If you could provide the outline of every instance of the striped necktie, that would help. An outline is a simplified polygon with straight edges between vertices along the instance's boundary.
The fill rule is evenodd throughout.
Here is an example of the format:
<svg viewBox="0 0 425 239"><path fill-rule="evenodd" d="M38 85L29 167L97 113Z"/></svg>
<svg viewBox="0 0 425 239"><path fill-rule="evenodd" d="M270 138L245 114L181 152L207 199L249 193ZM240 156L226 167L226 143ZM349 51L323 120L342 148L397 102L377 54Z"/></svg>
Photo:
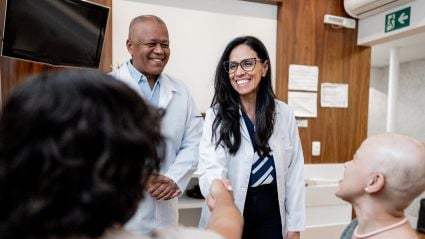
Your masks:
<svg viewBox="0 0 425 239"><path fill-rule="evenodd" d="M242 115L245 123L247 127L254 149L255 157L253 164L251 168L251 172L249 182L249 187L256 187L262 185L276 183L276 173L274 163L274 159L271 151L266 153L262 153L257 150L255 146L254 140L255 136L255 126L246 114L246 113L242 111Z"/></svg>

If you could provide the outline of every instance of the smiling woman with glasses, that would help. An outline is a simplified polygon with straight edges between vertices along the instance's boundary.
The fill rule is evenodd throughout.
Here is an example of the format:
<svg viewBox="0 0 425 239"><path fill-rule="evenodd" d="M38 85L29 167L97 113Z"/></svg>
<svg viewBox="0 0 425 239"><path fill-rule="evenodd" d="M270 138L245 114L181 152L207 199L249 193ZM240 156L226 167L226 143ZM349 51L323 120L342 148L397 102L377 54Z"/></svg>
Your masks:
<svg viewBox="0 0 425 239"><path fill-rule="evenodd" d="M303 156L294 114L286 104L276 99L272 89L270 59L266 48L260 40L251 36L237 37L227 45L216 68L215 81L214 85L215 91L211 106L207 111L200 146L200 155L198 167L200 186L202 193L206 196L213 179L229 179L234 192L235 202L244 216L244 222L243 239L299 239L300 233L305 227ZM200 226L205 226L209 216L208 208L204 206L201 217Z"/></svg>

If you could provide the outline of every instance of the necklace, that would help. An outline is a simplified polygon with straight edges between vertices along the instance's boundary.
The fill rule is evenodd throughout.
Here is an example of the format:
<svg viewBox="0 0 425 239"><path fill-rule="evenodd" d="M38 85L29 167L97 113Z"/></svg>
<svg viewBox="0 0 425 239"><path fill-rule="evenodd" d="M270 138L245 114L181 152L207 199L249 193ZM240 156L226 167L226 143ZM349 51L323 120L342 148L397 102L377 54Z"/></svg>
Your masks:
<svg viewBox="0 0 425 239"><path fill-rule="evenodd" d="M356 226L356 227L353 234L355 238L360 239L367 238L383 232L393 229L402 225L407 222L407 221L409 219L405 218L400 221L390 225L377 230L373 231L369 233L363 234L357 234L358 226Z"/></svg>

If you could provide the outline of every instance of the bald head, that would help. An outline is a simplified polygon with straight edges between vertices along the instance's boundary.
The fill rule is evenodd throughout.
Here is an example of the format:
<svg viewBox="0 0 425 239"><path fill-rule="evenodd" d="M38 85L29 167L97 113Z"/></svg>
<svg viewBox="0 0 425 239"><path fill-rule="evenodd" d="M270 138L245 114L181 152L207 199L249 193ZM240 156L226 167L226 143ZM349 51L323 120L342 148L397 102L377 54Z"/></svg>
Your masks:
<svg viewBox="0 0 425 239"><path fill-rule="evenodd" d="M129 28L129 34L128 39L132 39L132 37L136 29L136 27L135 26L141 23L144 23L149 22L163 25L166 29L166 25L165 23L162 19L157 16L153 15L143 15L135 17L130 23Z"/></svg>
<svg viewBox="0 0 425 239"><path fill-rule="evenodd" d="M367 160L368 171L381 173L384 177L385 183L382 191L387 198L398 202L400 207L406 207L411 201L425 190L425 145L421 142L415 139L402 135L390 133L386 133L370 137L363 142L356 154L364 160Z"/></svg>

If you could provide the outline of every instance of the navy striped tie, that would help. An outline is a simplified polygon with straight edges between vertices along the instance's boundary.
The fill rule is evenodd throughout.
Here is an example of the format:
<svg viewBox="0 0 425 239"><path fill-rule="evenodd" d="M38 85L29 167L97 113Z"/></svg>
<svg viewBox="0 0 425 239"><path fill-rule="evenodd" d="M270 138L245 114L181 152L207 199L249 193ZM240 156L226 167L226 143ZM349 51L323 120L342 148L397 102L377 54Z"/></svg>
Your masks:
<svg viewBox="0 0 425 239"><path fill-rule="evenodd" d="M256 187L265 184L270 184L275 182L276 180L276 175L273 157L270 153L266 153L261 156L258 155L258 150L255 154L255 160L252 166L249 184L250 187Z"/></svg>
<svg viewBox="0 0 425 239"><path fill-rule="evenodd" d="M246 113L242 111L242 115L247 128L250 135L251 141L253 145L255 154L255 158L253 164L251 168L251 173L249 181L249 187L256 187L262 185L276 183L276 172L274 164L274 159L271 151L266 153L262 153L257 150L254 143L255 133L255 126L246 114Z"/></svg>

